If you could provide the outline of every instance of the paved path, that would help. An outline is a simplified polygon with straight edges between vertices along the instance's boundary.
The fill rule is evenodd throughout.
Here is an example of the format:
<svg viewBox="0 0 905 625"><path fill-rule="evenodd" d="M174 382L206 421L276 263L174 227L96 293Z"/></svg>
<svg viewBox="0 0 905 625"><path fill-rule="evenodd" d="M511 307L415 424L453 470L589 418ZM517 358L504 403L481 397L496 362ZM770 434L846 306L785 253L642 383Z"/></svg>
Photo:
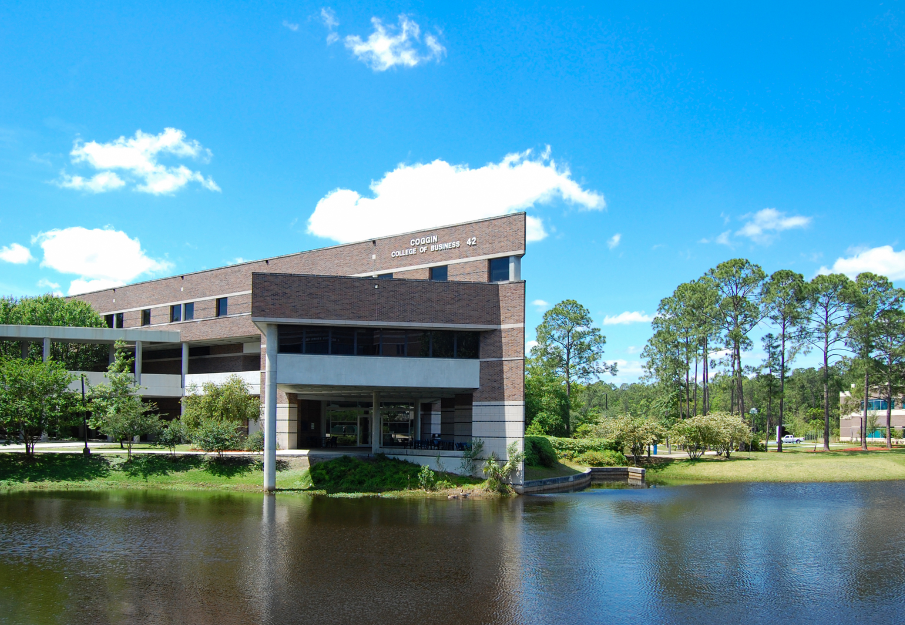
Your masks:
<svg viewBox="0 0 905 625"><path fill-rule="evenodd" d="M335 450L319 449L305 449L277 450L276 455L283 457L336 457L346 455L361 455L366 456L372 454L370 449L348 448ZM36 453L81 453L84 447L84 442L48 442L35 444ZM89 442L90 453L113 454L127 453L125 449L120 448L119 443L101 442ZM169 449L133 448L132 454L170 454ZM0 452L25 452L25 444L13 444L11 445L0 445ZM260 453L241 451L226 451L223 456L260 456ZM215 456L216 452L191 451L176 451L180 455L192 455Z"/></svg>

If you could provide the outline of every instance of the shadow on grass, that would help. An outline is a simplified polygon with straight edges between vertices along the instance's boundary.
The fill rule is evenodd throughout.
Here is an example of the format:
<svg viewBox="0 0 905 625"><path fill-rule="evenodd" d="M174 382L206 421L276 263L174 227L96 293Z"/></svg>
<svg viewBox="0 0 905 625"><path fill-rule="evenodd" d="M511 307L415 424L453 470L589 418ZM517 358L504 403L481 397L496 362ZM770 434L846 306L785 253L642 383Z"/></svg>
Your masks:
<svg viewBox="0 0 905 625"><path fill-rule="evenodd" d="M107 478L112 470L110 458L92 455L87 457L74 454L38 454L32 458L20 453L0 453L0 481L19 482L77 482Z"/></svg>
<svg viewBox="0 0 905 625"><path fill-rule="evenodd" d="M263 457L229 457L217 458L215 457L206 459L204 469L209 473L219 477L232 478L249 474L255 472L263 472ZM276 460L276 472L285 471L291 468L289 463L285 460Z"/></svg>
<svg viewBox="0 0 905 625"><path fill-rule="evenodd" d="M135 454L130 461L122 463L118 468L129 477L137 477L145 479L154 476L162 476L184 472L202 467L204 463L203 457L197 456L186 456Z"/></svg>

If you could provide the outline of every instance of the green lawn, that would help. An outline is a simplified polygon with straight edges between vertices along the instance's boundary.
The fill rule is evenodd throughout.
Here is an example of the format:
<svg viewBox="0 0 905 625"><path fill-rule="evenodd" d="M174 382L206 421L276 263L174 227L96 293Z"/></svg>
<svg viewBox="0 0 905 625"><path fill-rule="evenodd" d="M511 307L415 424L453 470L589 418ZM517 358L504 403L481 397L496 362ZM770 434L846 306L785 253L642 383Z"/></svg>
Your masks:
<svg viewBox="0 0 905 625"><path fill-rule="evenodd" d="M553 467L533 466L525 465L525 480L528 481L560 477L582 473L587 468L565 461L559 461Z"/></svg>
<svg viewBox="0 0 905 625"><path fill-rule="evenodd" d="M647 465L647 481L652 483L673 484L711 482L827 482L905 479L905 449L895 449L891 451L830 451L792 450L781 453L772 452L734 453L730 459L710 457L695 460L676 460Z"/></svg>
<svg viewBox="0 0 905 625"><path fill-rule="evenodd" d="M80 454L38 454L31 460L22 453L0 453L0 491L83 489L119 489L140 488L180 490L212 489L221 490L261 491L263 483L263 470L260 458L235 457L219 460L202 456L136 455L128 463L124 454L95 454L85 457ZM287 460L279 459L277 463L277 488L289 489L301 488L307 475L307 462L291 459Z"/></svg>

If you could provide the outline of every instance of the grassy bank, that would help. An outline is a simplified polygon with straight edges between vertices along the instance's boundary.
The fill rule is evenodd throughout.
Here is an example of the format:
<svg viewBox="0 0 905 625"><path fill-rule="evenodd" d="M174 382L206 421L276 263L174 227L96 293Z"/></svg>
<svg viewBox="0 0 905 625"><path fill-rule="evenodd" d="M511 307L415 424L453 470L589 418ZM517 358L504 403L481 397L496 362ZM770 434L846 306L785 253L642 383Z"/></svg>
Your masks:
<svg viewBox="0 0 905 625"><path fill-rule="evenodd" d="M895 449L891 451L829 451L792 450L781 453L772 452L736 453L730 458L707 457L696 460L674 460L646 465L648 482L668 485L672 484L718 482L836 482L905 479L905 449Z"/></svg>
<svg viewBox="0 0 905 625"><path fill-rule="evenodd" d="M20 453L0 453L0 492L32 490L83 490L128 489L260 491L263 483L263 466L260 458L240 457L213 458L194 455L135 455L130 462L121 454L95 454L85 457L80 454L38 453L32 460ZM331 494L390 494L396 496L444 496L453 491L473 491L480 488L481 480L446 474L437 474L437 482L430 492L419 490L418 474L420 467L410 463L384 458L362 458L345 456L316 464L309 469L307 459L277 459L277 490Z"/></svg>

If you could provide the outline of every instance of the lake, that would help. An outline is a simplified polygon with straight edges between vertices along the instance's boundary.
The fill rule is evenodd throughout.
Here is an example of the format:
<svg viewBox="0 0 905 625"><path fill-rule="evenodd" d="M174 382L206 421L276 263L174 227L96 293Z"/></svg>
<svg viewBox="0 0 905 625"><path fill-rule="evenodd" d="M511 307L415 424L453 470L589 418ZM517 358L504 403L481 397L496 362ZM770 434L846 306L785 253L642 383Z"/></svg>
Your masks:
<svg viewBox="0 0 905 625"><path fill-rule="evenodd" d="M860 618L876 624L905 621L905 482L823 484L733 484L640 489L593 489L577 493L522 497L511 500L412 500L327 498L293 494L273 495L145 492L35 493L0 495L0 623L544 623L659 622L848 623Z"/></svg>

